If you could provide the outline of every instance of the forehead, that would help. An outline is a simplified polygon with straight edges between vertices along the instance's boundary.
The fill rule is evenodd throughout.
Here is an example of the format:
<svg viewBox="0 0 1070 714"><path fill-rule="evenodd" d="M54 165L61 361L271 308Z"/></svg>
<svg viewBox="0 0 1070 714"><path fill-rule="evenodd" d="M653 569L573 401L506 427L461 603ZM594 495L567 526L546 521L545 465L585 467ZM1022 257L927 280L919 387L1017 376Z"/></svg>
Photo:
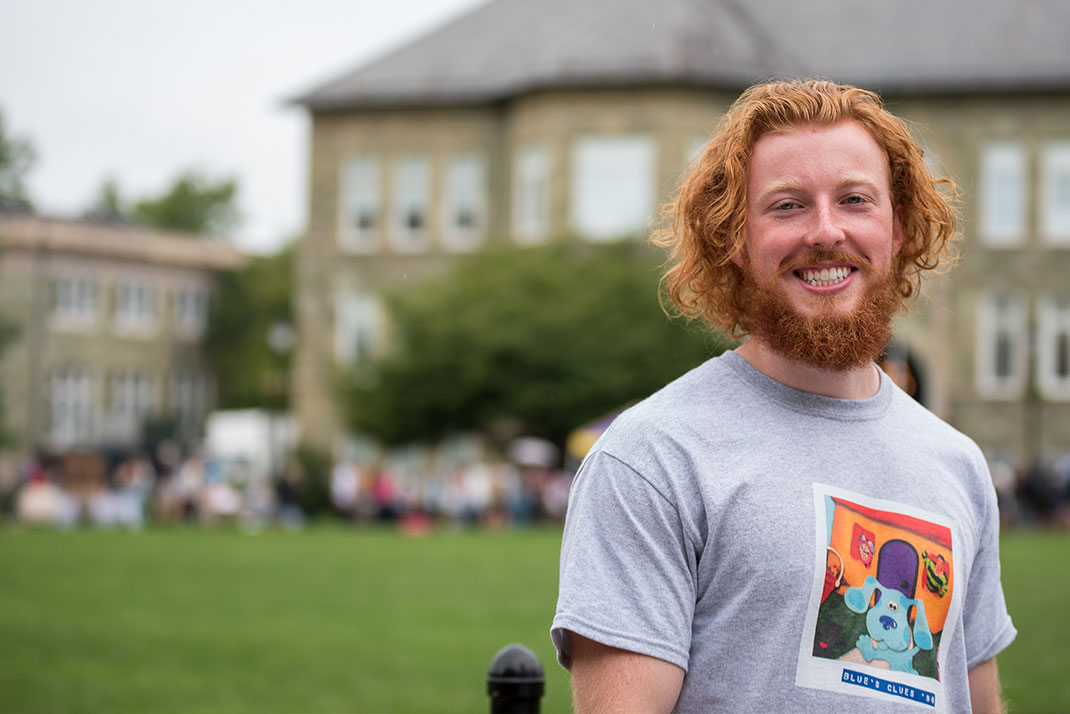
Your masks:
<svg viewBox="0 0 1070 714"><path fill-rule="evenodd" d="M830 125L798 125L764 134L754 144L748 169L748 183L774 181L790 178L799 181L848 174L860 174L886 186L890 181L890 168L887 154L865 127L851 119Z"/></svg>

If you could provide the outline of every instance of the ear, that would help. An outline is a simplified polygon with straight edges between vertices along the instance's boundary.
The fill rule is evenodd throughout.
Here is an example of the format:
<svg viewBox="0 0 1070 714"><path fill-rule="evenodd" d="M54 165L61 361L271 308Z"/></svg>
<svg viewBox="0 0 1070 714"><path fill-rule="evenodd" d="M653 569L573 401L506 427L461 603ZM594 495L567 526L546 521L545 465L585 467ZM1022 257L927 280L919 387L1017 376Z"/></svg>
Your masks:
<svg viewBox="0 0 1070 714"><path fill-rule="evenodd" d="M868 576L860 588L849 588L845 593L844 597L845 605L854 612L859 613L864 613L870 606L870 600L872 595L878 584L876 579L872 576Z"/></svg>
<svg viewBox="0 0 1070 714"><path fill-rule="evenodd" d="M928 650L932 649L933 645L933 641L924 608L924 603L920 600L911 600L911 604L916 605L915 621L913 629L913 636L915 645L923 649Z"/></svg>
<svg viewBox="0 0 1070 714"><path fill-rule="evenodd" d="M736 266L742 269L744 267L745 253L746 250L745 243L740 246L740 248L738 251L734 252L730 259Z"/></svg>
<svg viewBox="0 0 1070 714"><path fill-rule="evenodd" d="M896 205L893 210L893 221L892 252L893 255L898 255L902 247L904 237L901 218L902 210L902 205Z"/></svg>

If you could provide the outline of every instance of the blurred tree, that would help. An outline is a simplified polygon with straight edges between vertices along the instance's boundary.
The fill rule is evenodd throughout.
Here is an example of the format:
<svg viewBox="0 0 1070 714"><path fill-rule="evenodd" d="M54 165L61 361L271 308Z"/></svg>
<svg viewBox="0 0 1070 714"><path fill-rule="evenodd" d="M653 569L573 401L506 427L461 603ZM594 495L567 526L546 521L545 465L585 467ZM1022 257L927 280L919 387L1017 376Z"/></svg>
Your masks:
<svg viewBox="0 0 1070 714"><path fill-rule="evenodd" d="M495 249L467 258L442 279L388 297L396 348L387 354L357 366L342 376L342 391L351 426L389 443L434 440L451 431L477 429L496 434L498 425L507 424L562 443L571 429L647 395L727 346L722 337L668 318L658 303L658 257L645 245L632 242L604 245L563 242L544 247Z"/></svg>
<svg viewBox="0 0 1070 714"><path fill-rule="evenodd" d="M224 235L240 223L240 216L236 205L237 183L235 179L213 181L194 171L188 171L178 177L167 191L156 199L148 198L136 202L131 213L134 222L161 229L216 236ZM120 202L116 188L116 205Z"/></svg>
<svg viewBox="0 0 1070 714"><path fill-rule="evenodd" d="M313 518L328 514L331 508L330 483L331 459L330 454L307 444L299 444L294 451L283 478L293 490L302 511L306 516Z"/></svg>
<svg viewBox="0 0 1070 714"><path fill-rule="evenodd" d="M245 268L222 275L210 313L205 346L218 374L220 408L264 408L283 409L287 407L293 334L291 303L295 249L292 243L277 255L254 258Z"/></svg>
<svg viewBox="0 0 1070 714"><path fill-rule="evenodd" d="M24 183L24 177L35 161L36 155L32 145L28 140L8 135L3 114L0 111L0 210L32 210L32 203L27 194Z"/></svg>
<svg viewBox="0 0 1070 714"><path fill-rule="evenodd" d="M100 185L97 196L83 214L84 218L97 221L118 222L131 220L128 210L122 200L118 183L114 177L108 177Z"/></svg>

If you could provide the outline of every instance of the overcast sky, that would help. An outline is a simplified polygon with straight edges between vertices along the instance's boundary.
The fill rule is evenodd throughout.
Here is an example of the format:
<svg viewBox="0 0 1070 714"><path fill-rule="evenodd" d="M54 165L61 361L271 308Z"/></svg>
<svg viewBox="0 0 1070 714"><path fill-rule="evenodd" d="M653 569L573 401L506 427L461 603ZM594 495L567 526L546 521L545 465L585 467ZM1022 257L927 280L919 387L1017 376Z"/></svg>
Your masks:
<svg viewBox="0 0 1070 714"><path fill-rule="evenodd" d="M243 222L235 237L241 248L268 253L302 230L306 215L307 120L302 109L286 105L287 100L363 62L369 61L486 1L476 0L4 0L0 2L0 105L8 133L31 140L39 158L28 178L29 194L40 213L75 218L91 203L105 177L115 177L125 198L161 193L180 172L193 168L215 178L237 177Z"/></svg>

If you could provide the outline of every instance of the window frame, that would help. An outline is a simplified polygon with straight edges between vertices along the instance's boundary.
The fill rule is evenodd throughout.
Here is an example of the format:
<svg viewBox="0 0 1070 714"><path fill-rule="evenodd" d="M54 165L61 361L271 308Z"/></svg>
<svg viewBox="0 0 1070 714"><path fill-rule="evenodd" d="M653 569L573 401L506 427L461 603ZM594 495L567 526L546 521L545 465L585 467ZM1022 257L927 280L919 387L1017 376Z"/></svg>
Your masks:
<svg viewBox="0 0 1070 714"><path fill-rule="evenodd" d="M1050 246L1070 247L1070 140L1048 142L1044 145L1041 161L1040 219L1041 231L1045 243Z"/></svg>
<svg viewBox="0 0 1070 714"><path fill-rule="evenodd" d="M1024 296L1013 290L991 290L983 293L978 297L976 323L975 374L978 393L984 398L994 400L1013 400L1021 398L1025 391L1027 383L1028 335L1028 302ZM1011 369L1007 375L998 374L998 341L1004 337L1007 341L1008 357L1011 361Z"/></svg>
<svg viewBox="0 0 1070 714"><path fill-rule="evenodd" d="M1029 229L1030 191L1030 165L1028 148L1021 141L990 141L982 147L979 164L980 180L978 218L979 232L982 242L989 248L1014 248L1025 244Z"/></svg>
<svg viewBox="0 0 1070 714"><path fill-rule="evenodd" d="M97 280L89 276L74 274L65 274L55 277L53 285L53 301L51 315L51 322L54 329L61 330L85 331L96 325L99 320L101 287Z"/></svg>
<svg viewBox="0 0 1070 714"><path fill-rule="evenodd" d="M171 318L176 333L194 338L202 337L207 327L211 300L211 292L208 288L198 285L180 285L172 289L172 303Z"/></svg>
<svg viewBox="0 0 1070 714"><path fill-rule="evenodd" d="M530 143L518 148L513 157L512 206L511 226L514 239L519 244L536 244L544 242L550 234L550 226L552 159L548 147L540 143Z"/></svg>
<svg viewBox="0 0 1070 714"><path fill-rule="evenodd" d="M385 326L385 311L382 301L378 295L368 290L343 289L335 295L333 349L336 362L341 365L353 365L361 363L377 354L380 350L383 330Z"/></svg>
<svg viewBox="0 0 1070 714"><path fill-rule="evenodd" d="M648 133L592 134L579 137L573 142L570 196L570 224L577 233L592 242L605 242L644 234L656 206L657 143Z"/></svg>
<svg viewBox="0 0 1070 714"><path fill-rule="evenodd" d="M208 379L204 373L194 370L181 370L172 373L169 388L169 404L170 412L182 427L189 428L200 424L208 410Z"/></svg>
<svg viewBox="0 0 1070 714"><path fill-rule="evenodd" d="M113 325L116 332L125 336L151 337L155 335L159 327L159 301L160 291L158 286L143 278L121 278L115 282L115 302L113 308Z"/></svg>
<svg viewBox="0 0 1070 714"><path fill-rule="evenodd" d="M347 157L339 166L339 191L337 225L338 245L349 252L360 253L374 252L379 248L384 225L382 162L377 154L358 154ZM368 227L362 225L364 209L370 209L373 215L373 224ZM348 220L355 210L359 219L355 222Z"/></svg>
<svg viewBox="0 0 1070 714"><path fill-rule="evenodd" d="M432 195L432 168L430 159L426 154L409 153L396 156L391 165L391 219L390 242L391 248L398 253L420 253L428 250L430 243L430 227ZM410 225L413 210L420 212L421 224L415 228Z"/></svg>
<svg viewBox="0 0 1070 714"><path fill-rule="evenodd" d="M95 380L90 370L82 367L65 366L53 370L49 376L49 393L50 437L56 445L70 446L91 441L94 433L96 405L94 400Z"/></svg>
<svg viewBox="0 0 1070 714"><path fill-rule="evenodd" d="M441 219L443 247L451 250L465 252L476 249L484 242L487 228L487 162L481 154L473 151L454 154L447 159L443 175L442 212ZM467 208L471 211L472 223L468 226L460 226L457 220L459 212ZM469 200L471 205L465 206Z"/></svg>
<svg viewBox="0 0 1070 714"><path fill-rule="evenodd" d="M1037 388L1043 396L1050 399L1062 401L1070 400L1070 294L1046 295L1037 301L1037 348L1036 352ZM1058 373L1060 368L1058 352L1065 350L1062 368L1067 371L1063 376Z"/></svg>

